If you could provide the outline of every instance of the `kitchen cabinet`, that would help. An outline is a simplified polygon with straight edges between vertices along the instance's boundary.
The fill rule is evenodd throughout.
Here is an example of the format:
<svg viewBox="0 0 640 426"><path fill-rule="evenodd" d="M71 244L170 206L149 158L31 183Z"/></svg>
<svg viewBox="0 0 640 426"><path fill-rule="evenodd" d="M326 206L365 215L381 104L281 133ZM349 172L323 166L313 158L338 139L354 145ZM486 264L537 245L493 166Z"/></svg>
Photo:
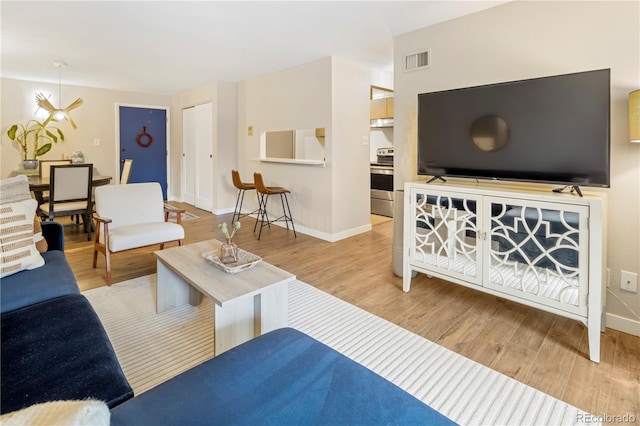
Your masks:
<svg viewBox="0 0 640 426"><path fill-rule="evenodd" d="M394 114L393 112L394 104L394 99L391 95L391 97L381 98L371 100L371 114L370 119L393 118Z"/></svg>
<svg viewBox="0 0 640 426"><path fill-rule="evenodd" d="M600 359L600 333L602 329L605 297L605 194L587 194L583 197L502 186L432 183L405 183L403 290L409 292L413 270L419 272L582 322L587 325L590 359L597 363Z"/></svg>

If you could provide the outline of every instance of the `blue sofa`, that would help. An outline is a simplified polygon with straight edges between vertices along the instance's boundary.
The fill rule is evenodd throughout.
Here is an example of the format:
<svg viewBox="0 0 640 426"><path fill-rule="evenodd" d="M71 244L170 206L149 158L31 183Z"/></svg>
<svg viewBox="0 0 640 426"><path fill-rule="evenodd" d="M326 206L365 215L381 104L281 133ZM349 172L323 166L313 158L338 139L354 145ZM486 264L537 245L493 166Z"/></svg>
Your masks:
<svg viewBox="0 0 640 426"><path fill-rule="evenodd" d="M64 239L62 226L55 222L42 223L43 234L48 244L48 251L42 254L46 265L36 269L23 271L3 278L0 282L0 304L1 308L0 325L0 369L2 373L0 384L0 415L39 403L58 400L99 399L111 407L133 397L133 392L124 375L108 337L97 315L86 298L81 295L74 275L64 255Z"/></svg>
<svg viewBox="0 0 640 426"><path fill-rule="evenodd" d="M75 278L65 258L62 227L53 221L41 224L50 249L44 255L46 265L35 270L19 272L2 280L1 353L0 415L47 401L95 399L105 402L110 411L111 425L199 425L220 424L229 425L354 424L449 425L453 422L392 383L309 336L290 328L276 330L251 340L195 367L152 389L135 397L122 371L102 324L86 298L80 294Z"/></svg>
<svg viewBox="0 0 640 426"><path fill-rule="evenodd" d="M318 425L450 425L455 423L395 385L370 370L305 334L290 328L282 328L255 338L191 369L162 384L111 409L111 425Z"/></svg>

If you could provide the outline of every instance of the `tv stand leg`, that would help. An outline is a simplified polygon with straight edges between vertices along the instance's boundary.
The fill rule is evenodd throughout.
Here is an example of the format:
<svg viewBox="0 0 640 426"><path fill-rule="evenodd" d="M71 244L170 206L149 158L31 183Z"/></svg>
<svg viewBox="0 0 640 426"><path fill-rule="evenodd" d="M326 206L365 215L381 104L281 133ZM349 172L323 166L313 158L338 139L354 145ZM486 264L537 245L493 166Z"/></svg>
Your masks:
<svg viewBox="0 0 640 426"><path fill-rule="evenodd" d="M437 180L439 180L443 182L447 182L446 181L442 176L434 176L425 183L431 183Z"/></svg>
<svg viewBox="0 0 640 426"><path fill-rule="evenodd" d="M570 192L574 194L574 192L578 194L578 196L583 197L583 195L578 185L567 185L558 188L554 188L552 191L556 193L560 193L564 192L567 188L570 188Z"/></svg>

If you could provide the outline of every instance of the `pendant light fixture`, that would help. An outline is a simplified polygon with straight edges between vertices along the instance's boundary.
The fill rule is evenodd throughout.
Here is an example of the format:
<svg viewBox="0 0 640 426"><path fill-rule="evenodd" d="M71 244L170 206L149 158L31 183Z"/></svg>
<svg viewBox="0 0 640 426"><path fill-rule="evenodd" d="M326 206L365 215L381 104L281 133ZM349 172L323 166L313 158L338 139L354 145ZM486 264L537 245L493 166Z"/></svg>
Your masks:
<svg viewBox="0 0 640 426"><path fill-rule="evenodd" d="M75 130L77 127L75 123L69 114L70 111L80 106L83 102L82 98L79 98L65 108L56 108L51 103L41 92L36 95L36 102L38 106L49 112L49 116L43 123L45 127L50 121L59 121L65 119ZM57 61L52 64L59 69L59 94L58 101L60 104L62 100L61 95L61 72L62 68L69 66L63 62Z"/></svg>

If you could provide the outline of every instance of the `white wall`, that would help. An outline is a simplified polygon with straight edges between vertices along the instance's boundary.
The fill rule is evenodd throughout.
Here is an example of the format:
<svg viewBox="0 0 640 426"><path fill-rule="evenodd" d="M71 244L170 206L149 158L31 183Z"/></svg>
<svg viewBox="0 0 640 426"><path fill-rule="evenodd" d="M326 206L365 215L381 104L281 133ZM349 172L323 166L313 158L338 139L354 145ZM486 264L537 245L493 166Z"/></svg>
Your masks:
<svg viewBox="0 0 640 426"><path fill-rule="evenodd" d="M336 236L344 237L354 235L354 231L363 232L370 229L370 163L369 158L370 146L363 144L363 138L369 139L370 129L370 69L359 64L334 57L332 69L332 158L333 177L331 186L333 218L332 233Z"/></svg>
<svg viewBox="0 0 640 426"><path fill-rule="evenodd" d="M620 270L640 272L640 145L628 143L627 101L629 92L640 88L640 2L537 2L517 1L397 37L394 42L395 62L395 110L394 144L396 149L396 188L401 188L406 180L416 180L416 114L418 93L611 67L611 188L605 191L609 196L608 223L608 266L611 270L611 285L607 300L607 326L640 334L640 295L619 290ZM402 71L402 55L426 48L431 49L432 60L431 69L406 73Z"/></svg>
<svg viewBox="0 0 640 426"><path fill-rule="evenodd" d="M58 85L28 81L1 78L0 145L1 149L0 178L7 178L12 170L20 168L22 159L20 150L7 137L6 132L11 125L25 122L30 119L44 120L42 110L36 115L35 93L41 92L46 95L52 94L50 99L54 105L62 104L66 106L79 97L85 102L78 108L69 113L78 126L75 130L65 121L52 124L61 129L65 136L65 141L54 145L51 151L38 159L59 159L62 155L69 156L75 151L82 151L86 162L93 163L100 173L111 176L115 178L119 172L118 154L116 150L116 103L169 108L172 98L166 96L75 86L61 85L62 103L58 99ZM93 141L97 138L101 140L100 146L95 146Z"/></svg>
<svg viewBox="0 0 640 426"><path fill-rule="evenodd" d="M267 185L284 187L292 191L289 198L296 229L331 242L370 229L369 202L368 146L362 145L362 137L369 134L369 98L370 70L348 61L328 57L320 60L276 72L239 83L238 95L238 165L242 179L251 180L254 172L261 172ZM326 166L259 162L261 134L267 131L325 128ZM271 215L281 216L281 210L275 197L270 205ZM245 199L245 210L257 209L257 203L251 196ZM248 126L253 127L253 136L248 135Z"/></svg>

